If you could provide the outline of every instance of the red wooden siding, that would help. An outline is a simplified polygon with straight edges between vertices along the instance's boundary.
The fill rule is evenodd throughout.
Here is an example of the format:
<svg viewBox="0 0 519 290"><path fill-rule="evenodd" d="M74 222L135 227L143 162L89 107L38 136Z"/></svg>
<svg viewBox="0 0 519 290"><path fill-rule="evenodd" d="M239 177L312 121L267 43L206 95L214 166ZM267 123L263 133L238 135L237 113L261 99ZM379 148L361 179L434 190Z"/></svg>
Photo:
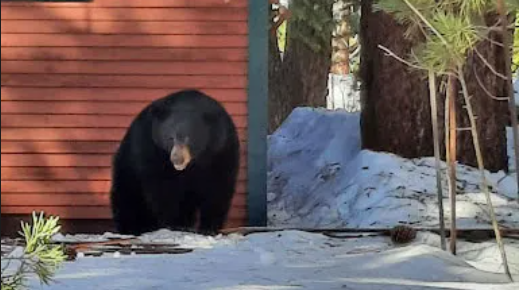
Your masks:
<svg viewBox="0 0 519 290"><path fill-rule="evenodd" d="M90 3L66 3L2 2L1 7L1 86L1 215L28 214L37 209L59 215L64 219L111 219L108 189L111 182L110 162L120 140L135 114L152 100L185 88L199 89L217 98L232 115L239 131L242 144L242 161L236 195L228 226L241 226L246 222L247 163L246 157L247 127L247 55L248 45L247 0L96 0Z"/></svg>

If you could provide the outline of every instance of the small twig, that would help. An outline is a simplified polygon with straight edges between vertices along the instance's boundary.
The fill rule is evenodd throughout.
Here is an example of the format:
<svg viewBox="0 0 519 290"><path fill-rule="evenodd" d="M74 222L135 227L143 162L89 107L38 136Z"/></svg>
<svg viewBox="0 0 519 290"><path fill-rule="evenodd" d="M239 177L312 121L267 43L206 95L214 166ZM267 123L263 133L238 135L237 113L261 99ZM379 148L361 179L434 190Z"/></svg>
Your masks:
<svg viewBox="0 0 519 290"><path fill-rule="evenodd" d="M389 49L381 45L378 45L379 48L385 52L386 52L386 55L392 57L406 65L412 67L416 69L422 70L426 70L425 68L418 66L400 57L393 52Z"/></svg>
<svg viewBox="0 0 519 290"><path fill-rule="evenodd" d="M476 54L485 65L487 67L491 70L493 74L504 80L508 80L508 78L504 75L496 71L496 70L485 58L478 50L477 48L474 48L474 51Z"/></svg>
<svg viewBox="0 0 519 290"><path fill-rule="evenodd" d="M496 45L500 47L504 47L505 46L501 43L497 41L492 39L492 38L485 36L487 35L482 35L481 37L485 40L491 43L492 44Z"/></svg>
<svg viewBox="0 0 519 290"><path fill-rule="evenodd" d="M482 82L474 66L473 65L472 69L475 76L477 82L481 89L491 98L497 101L508 101L509 98L507 97L500 97L502 98L492 95L494 94L490 93L486 87Z"/></svg>

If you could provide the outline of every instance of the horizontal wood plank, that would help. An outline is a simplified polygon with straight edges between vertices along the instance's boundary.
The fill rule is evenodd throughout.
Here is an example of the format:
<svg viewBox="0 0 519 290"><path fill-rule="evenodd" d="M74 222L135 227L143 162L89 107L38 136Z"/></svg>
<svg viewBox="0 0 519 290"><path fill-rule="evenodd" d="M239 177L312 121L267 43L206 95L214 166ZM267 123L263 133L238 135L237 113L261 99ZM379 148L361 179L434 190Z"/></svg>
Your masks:
<svg viewBox="0 0 519 290"><path fill-rule="evenodd" d="M133 101L143 101L150 102L183 89L174 88L172 89L150 89L128 88L49 88L39 87L35 88L15 87L1 87L1 100L4 101L122 101L126 102ZM201 89L202 92L221 102L246 102L247 98L247 91L244 89Z"/></svg>
<svg viewBox="0 0 519 290"><path fill-rule="evenodd" d="M1 114L1 127L4 128L128 128L132 121L134 116L95 115L44 115L22 114ZM247 118L244 116L233 115L232 117L236 127L241 128L247 128Z"/></svg>
<svg viewBox="0 0 519 290"><path fill-rule="evenodd" d="M1 59L4 60L96 60L119 61L222 61L246 61L248 57L248 53L246 48L202 48L198 47L190 48L148 48L144 47L132 48L113 48L108 49L101 47L2 47Z"/></svg>
<svg viewBox="0 0 519 290"><path fill-rule="evenodd" d="M110 206L110 198L109 194L103 193L29 193L5 193L3 192L1 196L1 202L2 206Z"/></svg>
<svg viewBox="0 0 519 290"><path fill-rule="evenodd" d="M111 168L107 167L99 167L97 168L93 167L89 168L71 167L66 168L58 167L1 167L1 176L4 181L43 180L51 181L52 180L82 180L87 181L92 180L103 181L107 181L111 180Z"/></svg>
<svg viewBox="0 0 519 290"><path fill-rule="evenodd" d="M96 35L86 34L68 35L56 34L52 35L48 34L7 34L1 33L1 47L8 47L32 46L47 47L143 47L168 47L187 48L191 47L202 48L216 47L223 48L245 48L248 44L248 40L247 36L228 35L133 35Z"/></svg>
<svg viewBox="0 0 519 290"><path fill-rule="evenodd" d="M2 61L1 70L2 73L29 74L83 74L106 75L179 75L183 76L206 75L238 75L243 76L247 74L247 62L234 62L230 63L218 62L172 62L156 61L152 62L146 61L122 62L114 61Z"/></svg>
<svg viewBox="0 0 519 290"><path fill-rule="evenodd" d="M106 193L2 193L1 198L1 205L4 206L110 206L110 195ZM246 194L236 194L231 203L233 208L244 208L246 205Z"/></svg>
<svg viewBox="0 0 519 290"><path fill-rule="evenodd" d="M151 21L147 22L125 21L96 21L74 20L69 21L51 20L2 20L1 33L18 34L32 33L59 34L120 34L143 35L152 35L156 34L161 35L246 35L248 32L248 26L246 21L240 22L213 22L203 21L195 22L191 21L165 22L163 21L159 22Z"/></svg>
<svg viewBox="0 0 519 290"><path fill-rule="evenodd" d="M105 206L5 206L1 205L1 211L2 215L21 214L30 214L34 211L38 213L43 212L47 216L58 216L62 219L112 219L111 207Z"/></svg>
<svg viewBox="0 0 519 290"><path fill-rule="evenodd" d="M6 181L2 180L1 185L2 195L5 193L110 193L111 181L33 181ZM236 187L236 192L243 193L247 190L246 182L242 181L238 181Z"/></svg>
<svg viewBox="0 0 519 290"><path fill-rule="evenodd" d="M90 168L70 167L66 168L58 167L1 167L1 176L3 181L23 181L27 180L34 181L76 181L80 180L85 181L107 181L111 180L112 176L111 168L107 167ZM239 172L238 179L239 181L243 181L247 180L247 173L245 168L241 168Z"/></svg>
<svg viewBox="0 0 519 290"><path fill-rule="evenodd" d="M22 87L81 87L85 88L92 87L115 88L160 88L164 89L169 88L178 88L182 87L206 89L243 89L247 87L247 76L164 76L160 75L152 76L138 76L132 75L128 76L114 75L74 75L70 74L66 75L34 74L1 74L1 86Z"/></svg>
<svg viewBox="0 0 519 290"><path fill-rule="evenodd" d="M18 114L14 115L6 114L1 114L1 127L4 128L78 128L127 128L133 120L134 116L121 116L99 115L48 115Z"/></svg>
<svg viewBox="0 0 519 290"><path fill-rule="evenodd" d="M30 214L34 211L39 212L43 211L48 216L58 216L62 219L111 219L112 215L110 207L106 206L5 206L1 205L1 214ZM245 217L247 213L246 209L243 209L235 207L230 211L228 219L231 222L237 220L241 221Z"/></svg>
<svg viewBox="0 0 519 290"><path fill-rule="evenodd" d="M3 101L1 104L1 114L74 114L97 115L124 115L135 116L150 104L147 102L102 102L80 101L65 101L61 102L43 101ZM243 116L247 114L247 103L235 102L237 103L222 103L223 106L230 115Z"/></svg>
<svg viewBox="0 0 519 290"><path fill-rule="evenodd" d="M112 154L116 151L119 145L118 141L99 142L85 141L1 141L1 153L27 153L31 154L54 153L92 154L101 154L105 153ZM245 154L247 151L247 147L245 143L241 143L241 151Z"/></svg>
<svg viewBox="0 0 519 290"><path fill-rule="evenodd" d="M126 7L118 8L105 8L93 7L86 9L82 7L17 7L3 6L1 10L1 20L82 20L99 21L103 20L108 21L222 21L226 22L237 21L246 21L248 18L248 10L245 8L130 8Z"/></svg>
<svg viewBox="0 0 519 290"><path fill-rule="evenodd" d="M2 7L157 7L161 8L168 7L247 7L248 1L246 0L195 0L197 1L189 0L134 0L130 1L126 0L94 0L96 1L86 2L86 3L70 1L62 2L31 2L27 1L15 2L2 2Z"/></svg>
<svg viewBox="0 0 519 290"><path fill-rule="evenodd" d="M112 161L112 154L2 154L1 163L2 167L65 167L111 167ZM240 163L240 168L246 168L247 164L247 158L245 158L243 146L242 147L242 151Z"/></svg>
<svg viewBox="0 0 519 290"><path fill-rule="evenodd" d="M93 142L89 141L77 142L41 141L1 141L1 153L28 153L32 154L43 153L63 153L86 154L113 154L117 149L120 143L116 141L110 142Z"/></svg>

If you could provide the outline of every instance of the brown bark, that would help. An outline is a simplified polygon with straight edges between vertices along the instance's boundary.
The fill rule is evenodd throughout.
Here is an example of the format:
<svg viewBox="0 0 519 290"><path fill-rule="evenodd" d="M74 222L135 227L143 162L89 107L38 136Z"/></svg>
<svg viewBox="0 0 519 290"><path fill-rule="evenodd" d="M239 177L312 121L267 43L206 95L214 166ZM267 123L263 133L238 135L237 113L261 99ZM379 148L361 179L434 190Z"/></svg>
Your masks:
<svg viewBox="0 0 519 290"><path fill-rule="evenodd" d="M377 46L382 44L397 55L405 58L410 54L413 43L405 39L403 35L405 29L394 21L389 15L382 12L373 12L371 8L373 0L362 1L361 32L361 44L363 48L361 59L362 95L361 93L362 110L361 121L363 148L394 153L407 158L413 158L433 155L433 147L432 130L426 78L424 74L384 54ZM496 96L503 96L504 83L488 69L478 57L475 55L470 57L466 69L466 78L478 120L478 127L487 169L495 171L507 168L505 127L507 120L506 102L493 100L479 85L474 73L476 71L486 89ZM477 165L470 131L459 131L457 155L461 163L473 166ZM498 71L503 72L502 47L486 41L478 46L478 50ZM458 94L457 101L458 110L457 119L459 128L469 127L469 123L461 94ZM445 88L438 96L439 119L444 120ZM444 131L444 123L440 122L440 130ZM445 146L442 146L442 155L445 155ZM445 135L440 131L440 136Z"/></svg>
<svg viewBox="0 0 519 290"><path fill-rule="evenodd" d="M433 143L427 80L425 75L386 55L377 46L383 45L401 57L407 57L413 44L404 38L404 28L399 25L387 14L380 12L373 12L371 7L373 0L362 1L361 30L361 75L363 88L361 97L362 107L362 138L364 148L376 151L387 151L409 158L433 154Z"/></svg>
<svg viewBox="0 0 519 290"><path fill-rule="evenodd" d="M477 127L480 140L482 154L485 160L485 168L491 171L505 170L508 168L506 142L506 128L509 118L506 101L499 101L492 98L484 91L486 90L494 96L501 97L506 96L506 85L505 81L493 73L475 53L469 57L465 70L465 77L474 112L477 117ZM487 62L499 72L503 73L505 70L502 47L486 41L479 44L477 47L478 52L483 55ZM461 131L459 134L459 143L458 152L460 162L466 164L476 167L477 165L475 152L470 131ZM458 113L459 126L463 128L471 126L465 109L464 109ZM460 93L458 101L460 108L464 108L465 103ZM490 36L500 42L501 40L497 33Z"/></svg>

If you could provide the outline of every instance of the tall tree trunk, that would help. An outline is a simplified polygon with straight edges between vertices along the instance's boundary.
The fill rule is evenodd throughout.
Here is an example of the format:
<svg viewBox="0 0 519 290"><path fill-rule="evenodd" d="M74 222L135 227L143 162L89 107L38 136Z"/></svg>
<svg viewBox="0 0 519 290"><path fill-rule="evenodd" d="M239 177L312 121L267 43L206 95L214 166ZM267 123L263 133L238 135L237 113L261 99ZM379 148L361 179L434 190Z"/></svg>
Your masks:
<svg viewBox="0 0 519 290"><path fill-rule="evenodd" d="M372 0L361 2L362 8L360 39L362 48L361 55L361 68L362 90L361 94L362 110L361 119L363 147L370 150L391 152L406 157L416 157L425 154L433 155L433 142L427 79L425 75L388 56L377 47L383 45L401 57L407 57L413 44L404 38L405 29L397 24L389 14L372 11Z"/></svg>
<svg viewBox="0 0 519 290"><path fill-rule="evenodd" d="M499 101L488 95L486 91L496 97L500 97L507 96L506 91L506 84L504 80L494 74L491 70L481 59L476 53L470 56L465 69L465 76L468 88L469 94L472 98L472 102L474 113L477 117L477 127L481 146L482 154L485 160L485 168L492 171L507 169L508 165L506 142L506 126L510 119L506 100ZM497 72L504 74L505 70L502 47L487 41L479 44L476 49ZM459 133L459 162L473 166L477 166L475 151L472 142L472 134L468 131L463 131ZM469 121L467 113L464 107L464 103L461 93L458 102L460 110L459 115L460 127L469 127ZM501 38L498 33L493 33L490 37L495 40L501 42ZM491 23L495 23L495 17Z"/></svg>
<svg viewBox="0 0 519 290"><path fill-rule="evenodd" d="M363 147L370 150L391 152L407 158L412 158L433 155L433 146L427 86L425 75L388 56L377 47L382 44L399 56L406 58L411 51L412 43L404 38L404 28L396 23L387 13L372 11L372 0L362 1L361 30L360 38L363 49L361 57L361 75L363 87L361 97L363 109L361 119ZM478 76L487 89L496 96L502 96L503 83L483 63L475 54L470 59L466 67L467 72L466 77L470 93L473 98L474 109L478 119L478 127L487 169L494 171L507 168L505 129L507 118L506 102L493 100L480 86L473 72L478 72ZM461 131L459 133L457 158L462 163L473 166L477 165L470 131ZM500 56L502 47L485 41L478 46L478 51L487 58L490 64L502 73L504 68ZM461 94L457 99L458 113L458 127L463 128L469 125ZM439 119L444 120L445 89L438 96ZM445 155L445 146L442 146L442 155ZM443 121L439 128L444 131ZM440 131L440 137L445 135Z"/></svg>
<svg viewBox="0 0 519 290"><path fill-rule="evenodd" d="M283 59L278 56L277 41L274 35L271 35L270 47L269 74L269 134L277 129L291 112L295 108L300 106L321 107L326 107L327 85L331 64L331 41L332 37L331 32L328 38L329 45L323 47L318 51L312 50L309 46L299 39L292 36L291 31L297 30L301 31L306 29L306 33L322 36L320 32L314 31L303 21L293 21L289 20L287 30L287 42L285 52ZM298 5L299 2L295 1L290 5ZM332 8L330 4L329 11L332 16Z"/></svg>

